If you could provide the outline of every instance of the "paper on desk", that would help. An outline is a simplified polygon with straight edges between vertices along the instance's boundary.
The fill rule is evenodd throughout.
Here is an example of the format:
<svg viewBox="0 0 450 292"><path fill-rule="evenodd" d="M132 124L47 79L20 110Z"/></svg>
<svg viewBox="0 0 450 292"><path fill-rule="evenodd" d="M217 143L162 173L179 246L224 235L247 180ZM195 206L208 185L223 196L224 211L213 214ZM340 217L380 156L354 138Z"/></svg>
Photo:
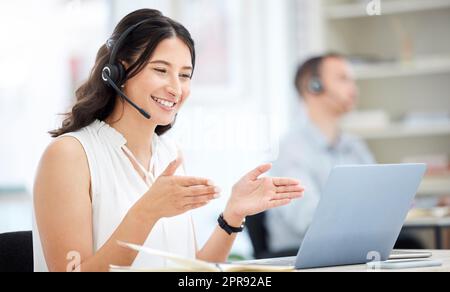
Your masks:
<svg viewBox="0 0 450 292"><path fill-rule="evenodd" d="M217 263L209 263L204 261L182 257L178 255L137 245L123 242L118 242L119 245L140 252L148 254L152 256L160 257L168 260L174 263L176 266L171 267L151 268L122 267L114 266L110 266L110 271L115 272L160 272L164 271L177 272L233 272L289 272L294 270L294 267L284 266L274 266L252 265Z"/></svg>
<svg viewBox="0 0 450 292"><path fill-rule="evenodd" d="M157 250L134 244L122 242L119 241L118 244L123 247L129 248L136 251L145 253L153 256L157 256L171 261L175 264L179 265L183 270L202 271L221 271L215 264L208 263L200 260L191 259L182 257L178 255L170 253L163 251ZM118 268L117 266L113 268Z"/></svg>

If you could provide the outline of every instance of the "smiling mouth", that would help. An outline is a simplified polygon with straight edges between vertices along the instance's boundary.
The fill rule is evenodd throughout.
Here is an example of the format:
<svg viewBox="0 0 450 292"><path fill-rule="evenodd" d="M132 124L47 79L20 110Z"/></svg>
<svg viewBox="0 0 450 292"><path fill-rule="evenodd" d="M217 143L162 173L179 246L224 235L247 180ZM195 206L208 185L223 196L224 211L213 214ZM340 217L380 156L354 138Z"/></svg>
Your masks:
<svg viewBox="0 0 450 292"><path fill-rule="evenodd" d="M172 102L165 100L152 96L151 95L152 100L153 100L157 103L165 108L169 109L173 109L178 104L174 102Z"/></svg>

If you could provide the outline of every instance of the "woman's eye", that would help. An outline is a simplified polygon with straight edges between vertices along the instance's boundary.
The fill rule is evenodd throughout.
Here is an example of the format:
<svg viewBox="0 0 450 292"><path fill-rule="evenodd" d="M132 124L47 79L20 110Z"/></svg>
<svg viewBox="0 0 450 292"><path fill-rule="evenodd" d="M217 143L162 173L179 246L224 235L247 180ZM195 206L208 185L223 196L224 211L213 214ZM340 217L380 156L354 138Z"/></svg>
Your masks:
<svg viewBox="0 0 450 292"><path fill-rule="evenodd" d="M157 69L153 69L159 73L163 73L164 74L168 72L164 69L160 69L156 68Z"/></svg>
<svg viewBox="0 0 450 292"><path fill-rule="evenodd" d="M184 79L191 79L191 75L189 74L181 74L180 77Z"/></svg>

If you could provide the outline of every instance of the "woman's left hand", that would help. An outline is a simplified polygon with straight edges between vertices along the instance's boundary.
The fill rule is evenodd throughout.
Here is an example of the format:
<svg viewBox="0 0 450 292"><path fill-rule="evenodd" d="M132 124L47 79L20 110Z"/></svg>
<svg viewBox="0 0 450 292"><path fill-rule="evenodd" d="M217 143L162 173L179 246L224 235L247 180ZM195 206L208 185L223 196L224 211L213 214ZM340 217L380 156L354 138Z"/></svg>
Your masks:
<svg viewBox="0 0 450 292"><path fill-rule="evenodd" d="M232 193L224 213L224 217L230 225L240 226L245 217L257 214L272 208L283 206L288 204L294 199L302 197L304 192L304 188L300 184L298 180L290 178L276 178L268 177L258 178L263 174L270 170L272 166L271 164L265 164L260 166L246 175L233 186Z"/></svg>

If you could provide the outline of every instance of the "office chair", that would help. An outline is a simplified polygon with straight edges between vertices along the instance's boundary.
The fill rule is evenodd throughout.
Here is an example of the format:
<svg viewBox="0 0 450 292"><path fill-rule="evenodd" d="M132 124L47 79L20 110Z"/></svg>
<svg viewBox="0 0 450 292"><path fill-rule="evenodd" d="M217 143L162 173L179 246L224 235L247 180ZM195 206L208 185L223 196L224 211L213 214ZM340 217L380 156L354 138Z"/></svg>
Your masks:
<svg viewBox="0 0 450 292"><path fill-rule="evenodd" d="M253 255L255 259L272 258L284 257L297 255L298 249L287 250L275 252L270 251L269 246L269 235L265 223L266 213L264 212L253 216L246 217L246 223L247 231L250 237L254 252Z"/></svg>
<svg viewBox="0 0 450 292"><path fill-rule="evenodd" d="M33 272L33 256L32 231L25 231L23 232L17 232L0 234L0 272Z"/></svg>
<svg viewBox="0 0 450 292"><path fill-rule="evenodd" d="M250 216L246 218L246 225L249 236L253 247L253 252L254 250L253 256L257 259L263 258L264 254L268 253L268 236L267 231L265 225L265 212L256 215Z"/></svg>

